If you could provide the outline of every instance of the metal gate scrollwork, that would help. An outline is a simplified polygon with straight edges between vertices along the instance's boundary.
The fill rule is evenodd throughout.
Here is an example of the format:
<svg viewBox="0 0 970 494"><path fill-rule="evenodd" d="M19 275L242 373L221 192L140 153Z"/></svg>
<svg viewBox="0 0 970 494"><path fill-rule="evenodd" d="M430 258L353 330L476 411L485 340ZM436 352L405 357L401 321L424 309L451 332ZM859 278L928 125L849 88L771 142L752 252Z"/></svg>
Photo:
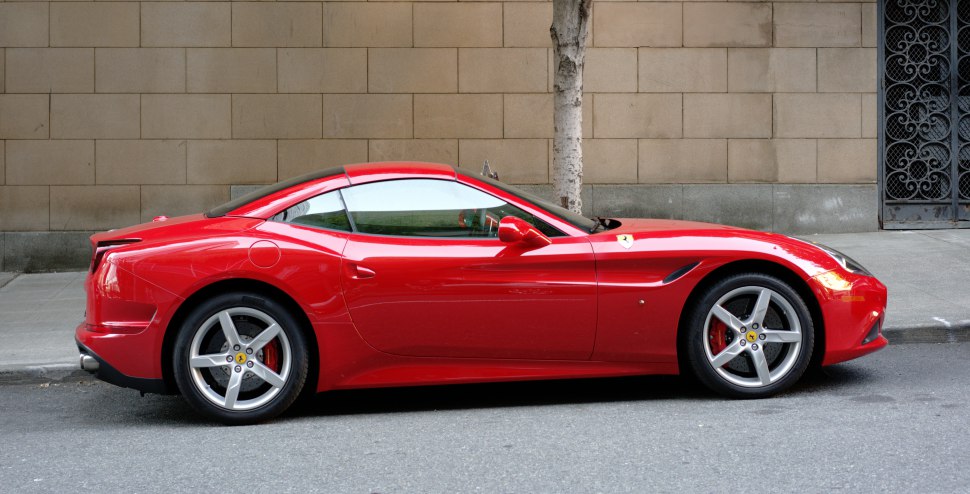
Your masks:
<svg viewBox="0 0 970 494"><path fill-rule="evenodd" d="M882 219L884 228L949 228L970 226L970 0L886 0L881 3L881 33L882 47L880 55L882 80L880 98L882 108L880 185L882 198Z"/></svg>

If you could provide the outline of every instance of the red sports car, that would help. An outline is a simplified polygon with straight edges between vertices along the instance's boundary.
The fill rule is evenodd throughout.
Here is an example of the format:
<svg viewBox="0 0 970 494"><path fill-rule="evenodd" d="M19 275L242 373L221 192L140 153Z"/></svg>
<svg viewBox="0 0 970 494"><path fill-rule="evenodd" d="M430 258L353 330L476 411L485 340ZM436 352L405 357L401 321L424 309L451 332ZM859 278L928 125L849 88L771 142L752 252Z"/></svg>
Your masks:
<svg viewBox="0 0 970 494"><path fill-rule="evenodd" d="M781 235L711 224L668 220L585 218L485 176L437 163L352 164L281 182L198 215L173 218L94 235L85 320L75 331L83 368L111 383L153 393L179 393L203 415L228 423L250 423L270 418L286 410L302 393L351 388L690 372L716 392L735 397L766 397L790 387L811 364L828 365L871 353L889 343L880 333L887 299L886 288L860 265L831 249Z"/></svg>

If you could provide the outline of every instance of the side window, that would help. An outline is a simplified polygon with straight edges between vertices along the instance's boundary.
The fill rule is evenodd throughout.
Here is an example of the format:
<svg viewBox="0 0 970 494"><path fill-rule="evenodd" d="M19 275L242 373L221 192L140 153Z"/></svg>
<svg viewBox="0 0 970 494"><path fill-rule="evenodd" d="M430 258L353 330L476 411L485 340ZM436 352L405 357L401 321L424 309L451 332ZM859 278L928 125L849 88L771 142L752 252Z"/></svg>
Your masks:
<svg viewBox="0 0 970 494"><path fill-rule="evenodd" d="M271 220L333 230L348 231L352 230L338 191L333 191L312 198L297 204L274 216Z"/></svg>
<svg viewBox="0 0 970 494"><path fill-rule="evenodd" d="M503 216L516 216L533 224L541 223L540 230L551 236L562 236L560 232L526 212L493 196L456 182L424 179L408 179L370 183L343 189L343 197L357 230L363 233L403 236L440 237L497 237L498 223Z"/></svg>

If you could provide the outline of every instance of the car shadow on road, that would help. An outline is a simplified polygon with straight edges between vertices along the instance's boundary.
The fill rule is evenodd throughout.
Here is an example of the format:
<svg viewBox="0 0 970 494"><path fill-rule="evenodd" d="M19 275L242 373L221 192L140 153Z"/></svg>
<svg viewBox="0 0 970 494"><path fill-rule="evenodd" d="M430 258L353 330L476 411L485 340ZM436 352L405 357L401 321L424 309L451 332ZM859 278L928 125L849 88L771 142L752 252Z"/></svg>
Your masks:
<svg viewBox="0 0 970 494"><path fill-rule="evenodd" d="M316 395L292 411L289 416L322 416L430 411L556 405L569 405L614 402L672 400L706 401L728 399L709 391L694 379L680 376L638 376L632 377L535 381L374 389L332 391ZM783 396L795 397L807 394L825 392L839 386L862 384L871 377L864 369L850 365L838 365L822 369L812 369Z"/></svg>

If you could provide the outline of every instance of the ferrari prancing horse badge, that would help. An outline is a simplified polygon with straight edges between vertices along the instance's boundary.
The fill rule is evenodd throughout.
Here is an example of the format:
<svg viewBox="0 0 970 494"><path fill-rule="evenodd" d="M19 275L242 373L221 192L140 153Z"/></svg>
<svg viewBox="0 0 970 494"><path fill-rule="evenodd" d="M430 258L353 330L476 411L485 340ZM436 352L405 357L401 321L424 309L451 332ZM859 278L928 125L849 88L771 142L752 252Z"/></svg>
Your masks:
<svg viewBox="0 0 970 494"><path fill-rule="evenodd" d="M633 235L627 234L620 234L616 236L618 241L620 245L629 250L633 245Z"/></svg>

